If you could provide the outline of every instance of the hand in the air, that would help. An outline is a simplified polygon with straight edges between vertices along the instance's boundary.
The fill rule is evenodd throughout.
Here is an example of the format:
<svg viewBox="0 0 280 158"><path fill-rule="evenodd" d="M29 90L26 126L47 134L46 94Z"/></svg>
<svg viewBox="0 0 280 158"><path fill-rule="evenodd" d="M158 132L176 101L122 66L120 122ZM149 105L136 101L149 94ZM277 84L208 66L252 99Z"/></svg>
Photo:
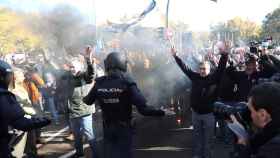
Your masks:
<svg viewBox="0 0 280 158"><path fill-rule="evenodd" d="M228 41L222 42L221 41L217 43L217 46L219 50L220 54L226 54L230 53L232 46L232 45L231 41Z"/></svg>
<svg viewBox="0 0 280 158"><path fill-rule="evenodd" d="M176 56L177 52L177 51L173 45L171 48L171 55Z"/></svg>
<svg viewBox="0 0 280 158"><path fill-rule="evenodd" d="M89 46L86 46L85 50L84 57L90 59L92 58L92 54L93 48L92 47L88 45Z"/></svg>

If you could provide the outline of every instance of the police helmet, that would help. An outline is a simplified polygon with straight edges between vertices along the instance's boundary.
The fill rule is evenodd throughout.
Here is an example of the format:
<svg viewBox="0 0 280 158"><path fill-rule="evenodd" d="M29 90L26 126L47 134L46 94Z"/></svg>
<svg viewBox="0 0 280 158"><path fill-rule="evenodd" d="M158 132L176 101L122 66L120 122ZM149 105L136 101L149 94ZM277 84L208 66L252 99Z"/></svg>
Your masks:
<svg viewBox="0 0 280 158"><path fill-rule="evenodd" d="M105 71L108 72L112 70L119 70L125 72L127 71L127 63L128 63L127 59L125 55L117 52L111 52L106 58L104 61Z"/></svg>
<svg viewBox="0 0 280 158"><path fill-rule="evenodd" d="M12 67L6 62L2 60L0 60L0 85L4 87L8 87L11 81L11 80L12 79L7 76L13 74Z"/></svg>

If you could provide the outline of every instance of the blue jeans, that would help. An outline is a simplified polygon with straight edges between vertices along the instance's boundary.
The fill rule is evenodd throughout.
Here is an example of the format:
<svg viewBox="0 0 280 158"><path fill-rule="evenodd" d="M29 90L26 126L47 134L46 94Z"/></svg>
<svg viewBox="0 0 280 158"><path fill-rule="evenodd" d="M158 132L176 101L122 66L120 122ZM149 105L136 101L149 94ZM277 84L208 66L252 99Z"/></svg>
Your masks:
<svg viewBox="0 0 280 158"><path fill-rule="evenodd" d="M92 114L86 116L75 118L71 118L70 121L72 129L72 131L74 135L74 140L76 152L77 155L83 155L84 153L83 148L83 144L82 140L84 134L85 135L88 141L92 152L93 158L97 158L97 154L96 143L97 145L96 139L94 133L93 127L93 123Z"/></svg>
<svg viewBox="0 0 280 158"><path fill-rule="evenodd" d="M105 158L132 158L132 140L133 132L132 128L128 125L127 126L119 124L112 124L110 125L104 125L104 151Z"/></svg>
<svg viewBox="0 0 280 158"><path fill-rule="evenodd" d="M45 98L48 108L52 116L53 120L57 123L59 121L58 116L58 115L55 104L54 99L54 97L49 97Z"/></svg>
<svg viewBox="0 0 280 158"><path fill-rule="evenodd" d="M213 158L213 150L214 136L215 120L214 116L212 113L206 114L199 114L193 111L192 112L192 122L194 130L193 131L193 156L196 157L194 156L201 158Z"/></svg>

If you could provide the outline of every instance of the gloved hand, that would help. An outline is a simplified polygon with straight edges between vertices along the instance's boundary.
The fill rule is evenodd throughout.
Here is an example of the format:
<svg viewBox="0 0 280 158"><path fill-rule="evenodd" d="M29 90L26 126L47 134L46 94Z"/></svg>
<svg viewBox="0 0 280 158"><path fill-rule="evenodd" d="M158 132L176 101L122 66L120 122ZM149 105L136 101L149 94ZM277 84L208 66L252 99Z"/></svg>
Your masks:
<svg viewBox="0 0 280 158"><path fill-rule="evenodd" d="M51 120L46 117L36 117L32 118L32 119L34 126L34 128L41 128L46 126L50 124L51 124Z"/></svg>

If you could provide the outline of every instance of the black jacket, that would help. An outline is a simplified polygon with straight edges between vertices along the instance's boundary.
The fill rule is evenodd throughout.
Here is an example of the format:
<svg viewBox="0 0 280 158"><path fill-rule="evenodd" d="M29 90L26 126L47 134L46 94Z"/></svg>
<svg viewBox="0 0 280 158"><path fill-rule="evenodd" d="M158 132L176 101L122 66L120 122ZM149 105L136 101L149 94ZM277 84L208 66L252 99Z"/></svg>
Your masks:
<svg viewBox="0 0 280 158"><path fill-rule="evenodd" d="M250 158L251 155L258 155L258 153L261 147L263 146L271 140L276 136L280 134L280 119L276 120L274 120L267 124L262 130L258 132L253 136L250 139L248 144L250 145L246 146L242 145L237 145L237 154L236 158ZM279 157L279 155L276 155L272 153L263 153L266 154L273 155L274 158ZM277 153L279 151L280 147L279 147L278 151L274 151Z"/></svg>
<svg viewBox="0 0 280 158"><path fill-rule="evenodd" d="M220 81L218 89L218 97L220 101L225 102L235 102L237 99L238 90L236 85L232 79L230 79L229 75L226 73L224 73ZM231 69L233 67L229 67L225 70L227 71L227 69Z"/></svg>
<svg viewBox="0 0 280 158"><path fill-rule="evenodd" d="M14 128L19 130L26 131L38 128L40 128L48 124L48 123L49 122L32 119L28 119L24 117L25 113L17 101L15 95L7 90L2 88L0 88L0 157L3 158L9 158L10 153L10 149L8 145L9 141L8 126L10 126Z"/></svg>
<svg viewBox="0 0 280 158"><path fill-rule="evenodd" d="M210 113L213 111L212 104L216 101L217 97L217 85L221 77L226 66L228 55L222 55L220 60L219 63L217 70L205 77L200 76L200 74L193 71L187 66L183 63L183 62L178 56L174 56L176 62L183 72L189 77L192 82L191 98L191 106L194 111L200 114L205 114Z"/></svg>
<svg viewBox="0 0 280 158"><path fill-rule="evenodd" d="M236 83L238 88L237 101L247 101L247 97L249 93L249 92L253 86L257 84L260 77L260 73L258 72L256 72L249 76L250 75L247 75L245 71L233 71L229 70L226 72L230 78L231 79Z"/></svg>
<svg viewBox="0 0 280 158"><path fill-rule="evenodd" d="M250 145L250 147L253 153L257 153L261 146L263 146L265 144L270 140L279 134L280 134L280 121L278 118L279 121L274 121L274 120L267 124L264 129L263 129L251 138L249 143ZM280 147L279 148L280 150Z"/></svg>
<svg viewBox="0 0 280 158"><path fill-rule="evenodd" d="M83 100L86 104L90 105L97 101L101 108L102 109L103 119L107 124L119 122L129 122L132 117L132 105L135 105L137 109L142 115L155 116L163 116L164 112L160 110L157 110L147 106L145 99L137 87L136 83L131 79L121 74L113 74L109 76L104 76L96 79L96 83L89 93Z"/></svg>
<svg viewBox="0 0 280 158"><path fill-rule="evenodd" d="M263 64L263 68L261 71L257 71L250 75L247 75L245 71L236 71L236 69L227 69L226 72L230 79L234 81L237 85L238 92L237 97L237 101L247 101L247 99L249 92L253 86L261 82L262 79L266 79L271 77L273 74L277 72L277 68L274 63L269 61L270 59L266 56L262 56L261 58L260 56L261 62L262 66Z"/></svg>

